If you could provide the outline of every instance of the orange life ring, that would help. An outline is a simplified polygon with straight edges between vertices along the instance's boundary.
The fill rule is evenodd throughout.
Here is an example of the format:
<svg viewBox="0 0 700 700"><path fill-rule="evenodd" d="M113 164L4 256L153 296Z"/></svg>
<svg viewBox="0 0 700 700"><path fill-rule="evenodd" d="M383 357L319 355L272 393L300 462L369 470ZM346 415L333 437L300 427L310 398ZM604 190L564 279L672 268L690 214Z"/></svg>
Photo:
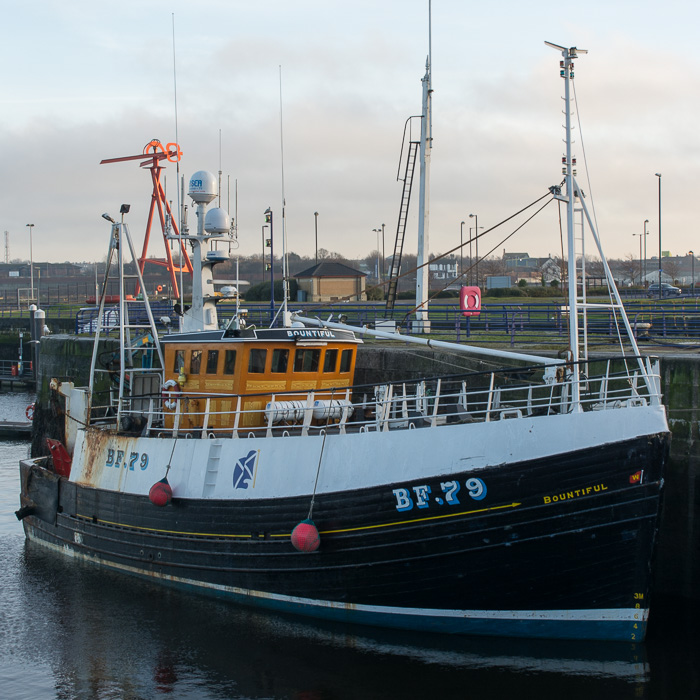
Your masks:
<svg viewBox="0 0 700 700"><path fill-rule="evenodd" d="M31 403L26 407L25 414L26 416L29 421L33 421L35 407L35 403Z"/></svg>
<svg viewBox="0 0 700 700"><path fill-rule="evenodd" d="M170 162L176 162L180 160L182 155L182 151L180 149L179 144L172 142L168 143L165 150L167 159Z"/></svg>
<svg viewBox="0 0 700 700"><path fill-rule="evenodd" d="M162 285L158 285L156 288L157 293L158 292L162 292L163 290L163 289Z"/></svg>
<svg viewBox="0 0 700 700"><path fill-rule="evenodd" d="M163 385L161 393L164 408L168 410L175 410L177 406L177 403L181 395L181 390L179 385L175 380L171 379L166 381Z"/></svg>

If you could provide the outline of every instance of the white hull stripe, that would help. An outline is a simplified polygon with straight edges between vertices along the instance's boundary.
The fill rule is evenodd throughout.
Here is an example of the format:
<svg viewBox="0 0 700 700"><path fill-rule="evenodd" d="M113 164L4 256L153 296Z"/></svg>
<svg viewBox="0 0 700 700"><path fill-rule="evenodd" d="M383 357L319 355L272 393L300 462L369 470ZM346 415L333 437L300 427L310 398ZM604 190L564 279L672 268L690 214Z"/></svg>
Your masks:
<svg viewBox="0 0 700 700"><path fill-rule="evenodd" d="M101 559L79 551L67 545L57 545L32 536L32 540L64 555L105 566L145 578L167 582L171 584L202 589L225 595L275 603L281 606L299 606L319 610L332 610L370 615L410 618L424 618L458 620L476 619L486 621L560 622L613 622L646 623L649 610L640 608L555 610L470 610L396 607L392 606L377 606L329 601L276 594L205 582L154 572Z"/></svg>

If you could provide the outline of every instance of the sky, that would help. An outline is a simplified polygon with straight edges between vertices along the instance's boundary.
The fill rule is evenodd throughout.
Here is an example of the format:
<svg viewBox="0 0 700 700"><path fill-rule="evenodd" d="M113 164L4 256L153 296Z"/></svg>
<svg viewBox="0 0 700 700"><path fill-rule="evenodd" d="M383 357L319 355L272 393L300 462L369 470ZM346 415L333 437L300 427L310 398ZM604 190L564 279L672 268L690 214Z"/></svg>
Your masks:
<svg viewBox="0 0 700 700"><path fill-rule="evenodd" d="M179 143L183 154L178 171L187 181L196 170L223 171L222 206L237 209L238 251L247 256L261 251L261 229L268 206L275 212L277 238L284 194L288 250L313 257L317 222L319 247L350 257L364 256L383 243L374 231L385 224L383 246L388 256L393 249L401 195L397 174L404 122L421 111L421 84L428 52L428 0L276 1L43 0L24 4L2 0L0 97L0 230L9 232L9 259L29 259L29 223L33 223L33 261L91 261L105 259L110 232L102 212L117 216L121 203L132 204L126 220L138 248L143 240L152 188L149 174L134 162L100 165L101 159L140 154L151 139ZM595 214L607 258L637 257L646 219L648 258L659 251L659 177L661 172L662 249L676 256L700 250L697 189L700 184L700 59L692 50L700 23L700 5L689 0L589 0L585 3L432 0L433 149L431 162L429 248L441 254L467 240L473 214L488 229L545 194L549 186L560 182L564 115L558 53L543 42L589 50L576 61L575 145L579 181ZM481 239L479 253L526 252L538 256L561 254L559 215L554 203L506 242L516 225L504 225ZM416 252L417 175L404 250ZM168 198L177 203L177 167L169 163L164 177ZM148 254L162 257L163 240L156 228Z"/></svg>

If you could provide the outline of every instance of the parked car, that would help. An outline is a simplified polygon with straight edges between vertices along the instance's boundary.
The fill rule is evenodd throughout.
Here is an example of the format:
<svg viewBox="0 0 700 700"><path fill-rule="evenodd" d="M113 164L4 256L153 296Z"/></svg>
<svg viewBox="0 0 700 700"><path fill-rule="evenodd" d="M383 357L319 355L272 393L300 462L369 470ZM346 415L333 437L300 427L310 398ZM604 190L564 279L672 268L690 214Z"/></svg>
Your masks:
<svg viewBox="0 0 700 700"><path fill-rule="evenodd" d="M666 283L661 283L661 297L667 297L680 296L682 292L681 289L670 284ZM647 290L647 296L650 298L659 298L659 283L650 284Z"/></svg>

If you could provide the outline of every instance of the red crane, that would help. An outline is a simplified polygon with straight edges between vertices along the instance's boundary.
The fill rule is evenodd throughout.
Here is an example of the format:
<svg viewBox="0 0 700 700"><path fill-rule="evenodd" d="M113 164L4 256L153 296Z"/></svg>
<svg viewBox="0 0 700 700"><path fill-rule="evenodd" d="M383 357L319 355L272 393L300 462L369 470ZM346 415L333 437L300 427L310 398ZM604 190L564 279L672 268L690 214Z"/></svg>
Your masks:
<svg viewBox="0 0 700 700"><path fill-rule="evenodd" d="M170 162L178 162L182 154L178 144L169 142L165 148L159 140L153 139L144 148L142 154L138 155L101 160L100 164L137 160L142 160L140 167L150 169L153 188L142 253L138 263L142 275L146 262L166 267L169 274L174 296L178 298L179 292L176 273L184 271L191 275L193 270L191 261L187 252L184 241L180 241L180 264L174 262L168 241L166 230L166 212L169 217L176 238L180 235L176 219L172 214L170 206L166 200L164 190L160 181L160 176L164 166L160 164L164 159ZM166 259L148 259L147 254L154 212L157 208L165 247ZM140 291L137 286L136 293Z"/></svg>

